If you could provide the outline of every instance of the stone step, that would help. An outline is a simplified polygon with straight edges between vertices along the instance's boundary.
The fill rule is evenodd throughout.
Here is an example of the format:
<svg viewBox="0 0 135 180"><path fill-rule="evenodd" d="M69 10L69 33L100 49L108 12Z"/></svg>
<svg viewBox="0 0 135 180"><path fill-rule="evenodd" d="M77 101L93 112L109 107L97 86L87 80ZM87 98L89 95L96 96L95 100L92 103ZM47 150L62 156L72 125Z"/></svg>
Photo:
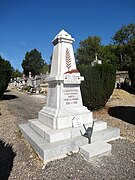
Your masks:
<svg viewBox="0 0 135 180"><path fill-rule="evenodd" d="M84 145L88 144L88 139L82 136L80 136L56 142L50 143L33 130L29 125L30 124L23 124L19 126L21 131L23 135L28 141L39 156L44 162L44 163L58 158L72 151L79 151L79 147ZM119 137L119 132L117 128L110 128L96 132L93 133L92 139L92 143L98 141L108 141Z"/></svg>
<svg viewBox="0 0 135 180"><path fill-rule="evenodd" d="M80 153L89 161L90 159L100 155L100 156L103 155L108 154L111 150L112 147L111 144L109 144L103 141L99 141L97 142L85 145L80 147Z"/></svg>
<svg viewBox="0 0 135 180"><path fill-rule="evenodd" d="M113 127L107 127L109 128L99 131L93 132L91 139L91 142L102 141L108 142L112 140L114 140L120 138L120 129Z"/></svg>
<svg viewBox="0 0 135 180"><path fill-rule="evenodd" d="M84 135L85 131L83 126L79 127L69 128L59 130L55 129L53 129L49 127L42 123L43 122L38 121L38 119L33 119L35 120L29 120L28 123L32 129L34 129L38 134L44 138L49 142L50 142L50 143L59 141L64 140L71 138L73 138L81 135L81 133L82 132ZM97 121L94 121L94 126L93 130L94 132L96 131L103 130L107 128L107 123L99 120L95 120ZM85 124L86 128L87 128L92 125L90 124ZM81 132L79 131L81 130Z"/></svg>
<svg viewBox="0 0 135 180"><path fill-rule="evenodd" d="M68 153L73 152L78 150L79 152L79 147L84 145L88 143L87 139L86 138L82 136L73 138L74 139L70 139L57 142L50 143L48 142L37 133L27 124L23 124L19 126L21 131L23 135L31 145L36 152L43 161L45 163L50 161L61 157L66 155Z"/></svg>
<svg viewBox="0 0 135 180"><path fill-rule="evenodd" d="M98 131L105 129L107 129L107 123L103 121L96 119L94 119L94 125L93 132ZM86 126L87 126L87 125L86 124Z"/></svg>

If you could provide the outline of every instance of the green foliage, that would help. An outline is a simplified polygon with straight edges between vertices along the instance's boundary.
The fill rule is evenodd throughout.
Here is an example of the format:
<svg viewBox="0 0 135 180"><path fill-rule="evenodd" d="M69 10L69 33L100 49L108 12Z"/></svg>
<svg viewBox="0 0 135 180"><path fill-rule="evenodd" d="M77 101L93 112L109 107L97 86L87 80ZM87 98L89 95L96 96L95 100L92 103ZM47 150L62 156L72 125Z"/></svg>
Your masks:
<svg viewBox="0 0 135 180"><path fill-rule="evenodd" d="M115 54L115 46L110 44L106 46L101 45L101 38L96 36L94 37L89 37L85 40L80 42L80 48L78 48L76 53L75 56L77 60L77 64L82 65L82 64L86 65L90 65L92 61L96 60L95 59L95 55L97 54L98 55L98 59L103 60L101 61L105 64L112 64L116 66L117 68L118 64L118 59L116 55Z"/></svg>
<svg viewBox="0 0 135 180"><path fill-rule="evenodd" d="M42 71L42 70L45 65L46 67L46 64L42 58L41 54L38 50L34 49L29 52L26 52L25 58L22 63L22 67L24 71L24 73L27 77L29 74L30 71L32 75L33 76L38 75L43 72Z"/></svg>
<svg viewBox="0 0 135 180"><path fill-rule="evenodd" d="M101 56L103 61L102 61L105 65L105 63L108 64L112 64L117 67L118 65L118 59L116 55L115 54L115 46L110 44L106 46L102 46L101 49Z"/></svg>
<svg viewBox="0 0 135 180"><path fill-rule="evenodd" d="M47 74L45 73L49 72L49 65L46 64L48 63L45 63L42 68L41 73L43 74Z"/></svg>
<svg viewBox="0 0 135 180"><path fill-rule="evenodd" d="M128 65L129 67L130 63L134 61L135 63L135 24L128 24L130 25L125 25L117 31L113 37L112 36L113 43L106 46L101 45L101 38L97 36L91 37L92 36L89 37L85 40L80 42L80 46L77 50L75 56L78 64L81 65L90 65L92 61L94 61L96 52L98 55L98 59L102 60L103 63L112 64L119 70L128 70Z"/></svg>
<svg viewBox="0 0 135 180"><path fill-rule="evenodd" d="M91 37L91 36L89 37L85 40L80 42L80 48L78 48L76 54L75 54L77 61L78 64L83 64L87 65L91 63L95 58L95 53L96 53L100 54L101 40L101 38L97 36Z"/></svg>
<svg viewBox="0 0 135 180"><path fill-rule="evenodd" d="M17 69L13 69L12 77L14 78L21 77L22 77L22 72L21 72Z"/></svg>
<svg viewBox="0 0 135 180"><path fill-rule="evenodd" d="M131 85L132 93L134 93L135 95L135 62L132 62L129 67L128 71L130 80L131 80Z"/></svg>
<svg viewBox="0 0 135 180"><path fill-rule="evenodd" d="M10 62L6 60L4 60L0 55L0 99L1 97L6 90L8 85L9 84L12 72L12 68Z"/></svg>
<svg viewBox="0 0 135 180"><path fill-rule="evenodd" d="M118 30L112 38L113 41L116 47L115 49L115 53L119 60L118 61L118 66L119 64L118 69L121 70L128 70L128 68L129 64L133 61L135 61L135 24L130 24L128 25L123 25L121 29Z"/></svg>
<svg viewBox="0 0 135 180"><path fill-rule="evenodd" d="M93 66L89 65L82 65L78 67L80 71L82 76L84 76L84 82L81 83L82 98L83 100L84 105L90 110L96 110L101 108L105 105L112 93L114 88L115 82L115 75L116 71L114 66L110 64L103 64L101 65L97 65Z"/></svg>
<svg viewBox="0 0 135 180"><path fill-rule="evenodd" d="M127 44L133 40L135 39L135 24L130 24L128 25L123 25L115 34L112 38L115 44L123 44L121 45Z"/></svg>
<svg viewBox="0 0 135 180"><path fill-rule="evenodd" d="M135 37L133 40L128 43L125 50L126 50L127 55L131 62L135 62Z"/></svg>

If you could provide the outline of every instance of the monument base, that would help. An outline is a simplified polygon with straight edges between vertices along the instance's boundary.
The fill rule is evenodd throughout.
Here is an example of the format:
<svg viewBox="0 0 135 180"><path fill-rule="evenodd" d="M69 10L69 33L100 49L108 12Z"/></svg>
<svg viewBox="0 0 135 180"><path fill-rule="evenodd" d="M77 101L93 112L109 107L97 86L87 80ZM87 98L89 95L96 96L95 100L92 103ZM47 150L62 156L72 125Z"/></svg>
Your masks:
<svg viewBox="0 0 135 180"><path fill-rule="evenodd" d="M72 151L73 152L79 151L80 147L88 144L88 140L85 136L81 136L80 129L84 134L84 130L83 126L81 127L68 128L63 130L62 129L60 130L52 129L45 125L37 119L33 120L29 120L29 124L23 124L19 126L21 131L23 135L28 141L39 156L43 161L45 163L55 159L61 158ZM105 122L99 121L96 120L94 124L93 135L92 133L91 142L92 143L99 141L109 141L120 137L120 133L119 129L115 128L107 128L107 124ZM86 123L86 127L90 126Z"/></svg>
<svg viewBox="0 0 135 180"><path fill-rule="evenodd" d="M46 106L44 106L42 110L39 113L39 121L40 121L44 124L53 129L60 129L69 128L73 127L82 126L82 124L88 124L89 122L90 126L91 126L93 122L92 112L89 111L85 106L77 107L78 108L64 109L60 110L58 109Z"/></svg>

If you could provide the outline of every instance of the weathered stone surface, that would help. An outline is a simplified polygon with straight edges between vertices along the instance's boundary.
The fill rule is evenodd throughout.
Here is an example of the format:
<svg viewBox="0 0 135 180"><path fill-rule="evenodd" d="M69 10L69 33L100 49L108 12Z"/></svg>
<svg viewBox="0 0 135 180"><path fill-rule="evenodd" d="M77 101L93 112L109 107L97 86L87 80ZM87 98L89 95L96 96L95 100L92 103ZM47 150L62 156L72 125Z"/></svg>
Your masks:
<svg viewBox="0 0 135 180"><path fill-rule="evenodd" d="M111 144L109 144L103 141L99 141L97 142L85 145L80 147L80 152L87 160L91 160L90 159L100 155L102 155L111 151Z"/></svg>
<svg viewBox="0 0 135 180"><path fill-rule="evenodd" d="M66 153L70 153L70 151L79 151L79 147L83 145L87 145L88 143L88 139L82 136L72 137L67 138L63 140L61 140L59 134L57 134L57 136L52 137L50 133L50 139L51 137L53 142L49 143L46 139L42 137L37 133L27 124L24 124L19 126L23 135L28 141L39 156L44 162L47 162L60 157L64 155L66 155ZM113 139L115 139L119 137L119 129L115 128L108 128L103 130L97 131L95 131L92 136L92 141L91 145L95 143L96 142L105 141L109 141ZM56 140L56 139L58 135L59 141ZM58 132L61 130L57 130ZM93 150L95 151L94 148ZM99 152L100 154L100 151Z"/></svg>
<svg viewBox="0 0 135 180"><path fill-rule="evenodd" d="M37 133L27 124L22 124L24 125L20 125L20 128L23 135L28 141L39 156L44 162L47 162L60 157L64 155L66 155L66 153L70 153L72 151L79 151L79 147L88 143L88 141L85 137L81 136L73 138L68 139L61 141L50 143L48 142Z"/></svg>
<svg viewBox="0 0 135 180"><path fill-rule="evenodd" d="M76 127L72 128L67 128L59 130L55 129L53 129L47 126L41 122L36 119L37 120L33 119L35 120L30 120L28 121L31 128L35 131L41 136L47 140L47 141L51 143L54 142L68 139L76 137L81 135L81 131L84 135L85 131L85 130L83 126ZM107 128L107 123L106 123L102 121L96 120L94 123L94 124L93 132L100 131L98 130L103 130ZM91 123L87 124L85 124L86 127L90 127L91 125Z"/></svg>

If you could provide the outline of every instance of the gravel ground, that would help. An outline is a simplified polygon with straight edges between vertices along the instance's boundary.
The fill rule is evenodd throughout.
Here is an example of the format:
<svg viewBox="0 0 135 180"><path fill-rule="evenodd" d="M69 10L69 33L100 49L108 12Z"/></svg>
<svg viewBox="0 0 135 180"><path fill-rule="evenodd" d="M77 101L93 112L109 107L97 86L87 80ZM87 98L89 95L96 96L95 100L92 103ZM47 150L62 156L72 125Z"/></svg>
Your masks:
<svg viewBox="0 0 135 180"><path fill-rule="evenodd" d="M135 117L133 109L131 109L135 107L135 96L131 95L120 90L116 90L104 109L94 113L94 117L99 118L105 121L110 125L120 128L121 134L124 138L120 139L110 142L112 145L112 151L110 155L99 157L89 162L85 161L79 153L73 154L62 159L53 161L48 163L44 166L28 143L21 135L18 128L18 124L27 123L28 119L36 118L39 110L42 108L45 103L45 99L41 98L35 97L31 95L11 90L9 93L8 91L1 102L0 100L0 111L2 115L0 115L0 180L10 179L15 180L33 180L35 179L40 180L44 179L49 180L49 179L53 180L59 179L64 180L69 179L102 180L108 179L106 180L120 179L124 180L131 179L131 180L135 179L135 129L134 122L130 120ZM116 112L115 114L114 111L118 110L113 107L117 106L125 112L124 106L127 106L130 116L132 113L131 119L126 119L116 116Z"/></svg>

